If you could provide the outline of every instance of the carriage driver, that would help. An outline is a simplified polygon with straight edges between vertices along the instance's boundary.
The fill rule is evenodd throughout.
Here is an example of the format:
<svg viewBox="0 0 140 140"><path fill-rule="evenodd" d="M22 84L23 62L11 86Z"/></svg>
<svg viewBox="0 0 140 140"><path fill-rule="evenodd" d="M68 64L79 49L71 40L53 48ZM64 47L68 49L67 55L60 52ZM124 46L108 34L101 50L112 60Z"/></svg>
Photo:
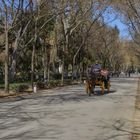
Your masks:
<svg viewBox="0 0 140 140"><path fill-rule="evenodd" d="M95 73L96 75L96 73L99 74L102 68L101 65L97 59L95 62L96 63L92 65L91 68L91 74Z"/></svg>
<svg viewBox="0 0 140 140"><path fill-rule="evenodd" d="M98 60L97 60L94 62L96 63L91 66L91 72L90 70L91 77L92 79L96 79L97 78L101 75L105 84L106 87L108 80L109 82L109 75L108 70L102 68L102 67Z"/></svg>

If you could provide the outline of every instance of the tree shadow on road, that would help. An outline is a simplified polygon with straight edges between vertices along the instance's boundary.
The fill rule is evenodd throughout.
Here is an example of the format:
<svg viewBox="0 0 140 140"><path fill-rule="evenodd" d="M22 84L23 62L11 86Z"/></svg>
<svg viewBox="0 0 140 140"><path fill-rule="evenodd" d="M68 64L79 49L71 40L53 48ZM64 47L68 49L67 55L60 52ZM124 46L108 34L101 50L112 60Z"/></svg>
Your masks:
<svg viewBox="0 0 140 140"><path fill-rule="evenodd" d="M103 95L101 92L101 90L96 90L94 94L94 96L103 96L117 92L115 91L117 90L112 90L109 92L105 91Z"/></svg>
<svg viewBox="0 0 140 140"><path fill-rule="evenodd" d="M61 88L56 88L56 89L40 91L36 94L22 95L20 95L16 97L8 99L2 99L0 102L12 102L19 101L19 102L24 100L33 100L30 102L31 101L29 101L29 105L31 103L32 104L32 101L37 102L40 104L44 103L45 104L59 104L64 103L75 102L88 101L97 100L97 96L102 96L106 95L111 94L116 92L116 90L111 90L110 93L107 93L107 91L102 95L100 92L100 90L96 90L96 94L93 96L88 96L88 94L86 93L83 85L79 85L81 86Z"/></svg>

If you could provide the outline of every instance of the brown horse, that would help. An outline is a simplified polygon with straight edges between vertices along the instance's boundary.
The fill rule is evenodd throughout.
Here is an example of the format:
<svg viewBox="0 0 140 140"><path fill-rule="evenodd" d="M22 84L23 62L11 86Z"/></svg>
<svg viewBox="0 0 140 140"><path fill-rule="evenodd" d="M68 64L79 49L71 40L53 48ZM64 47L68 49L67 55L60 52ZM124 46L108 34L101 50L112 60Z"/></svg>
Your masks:
<svg viewBox="0 0 140 140"><path fill-rule="evenodd" d="M106 88L108 93L110 92L110 81L111 80L107 79L108 73L108 71L107 73L104 69L104 71L101 71L100 74L96 75L92 75L90 78L85 81L85 86L86 92L89 96L93 93L94 94L95 85L96 86L100 86L101 90L101 94L104 94Z"/></svg>

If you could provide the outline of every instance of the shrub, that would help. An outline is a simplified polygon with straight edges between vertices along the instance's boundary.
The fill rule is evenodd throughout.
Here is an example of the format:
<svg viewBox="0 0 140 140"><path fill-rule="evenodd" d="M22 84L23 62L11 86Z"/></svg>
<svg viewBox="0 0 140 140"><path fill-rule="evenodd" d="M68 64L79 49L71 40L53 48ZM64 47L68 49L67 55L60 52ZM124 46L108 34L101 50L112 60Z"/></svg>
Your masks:
<svg viewBox="0 0 140 140"><path fill-rule="evenodd" d="M30 87L28 85L22 84L12 84L11 86L10 84L10 89L15 91L18 92L22 92L28 89Z"/></svg>
<svg viewBox="0 0 140 140"><path fill-rule="evenodd" d="M55 73L54 75L53 73L53 78L56 79L61 79L61 76L63 76L59 73Z"/></svg>
<svg viewBox="0 0 140 140"><path fill-rule="evenodd" d="M45 87L45 83L41 82L37 82L36 84L37 88L42 89L46 88Z"/></svg>
<svg viewBox="0 0 140 140"><path fill-rule="evenodd" d="M49 84L51 87L55 87L60 85L60 81L56 80L52 80L54 81L50 81Z"/></svg>
<svg viewBox="0 0 140 140"><path fill-rule="evenodd" d="M30 87L27 85L21 85L23 84L15 86L16 91L18 92L22 92L28 89Z"/></svg>

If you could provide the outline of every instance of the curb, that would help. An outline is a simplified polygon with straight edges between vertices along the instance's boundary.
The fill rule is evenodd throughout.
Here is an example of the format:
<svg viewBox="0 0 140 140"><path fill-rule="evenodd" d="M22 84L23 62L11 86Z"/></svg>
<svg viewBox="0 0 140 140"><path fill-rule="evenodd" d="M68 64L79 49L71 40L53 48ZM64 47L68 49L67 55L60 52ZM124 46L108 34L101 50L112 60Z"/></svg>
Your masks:
<svg viewBox="0 0 140 140"><path fill-rule="evenodd" d="M133 129L132 139L130 140L140 140L140 79L139 77L138 83L137 94L135 102L135 109L133 123L134 128Z"/></svg>
<svg viewBox="0 0 140 140"><path fill-rule="evenodd" d="M31 95L36 94L37 96L37 93L35 93L32 91L28 92L30 91L25 91L21 92L13 92L8 94L3 92L4 93L0 93L0 99L9 98L13 98L21 96ZM50 90L48 89L62 88L68 86L76 85L79 83L71 83L73 84L66 85L66 84L59 86L50 87L45 89L40 89L37 91Z"/></svg>

